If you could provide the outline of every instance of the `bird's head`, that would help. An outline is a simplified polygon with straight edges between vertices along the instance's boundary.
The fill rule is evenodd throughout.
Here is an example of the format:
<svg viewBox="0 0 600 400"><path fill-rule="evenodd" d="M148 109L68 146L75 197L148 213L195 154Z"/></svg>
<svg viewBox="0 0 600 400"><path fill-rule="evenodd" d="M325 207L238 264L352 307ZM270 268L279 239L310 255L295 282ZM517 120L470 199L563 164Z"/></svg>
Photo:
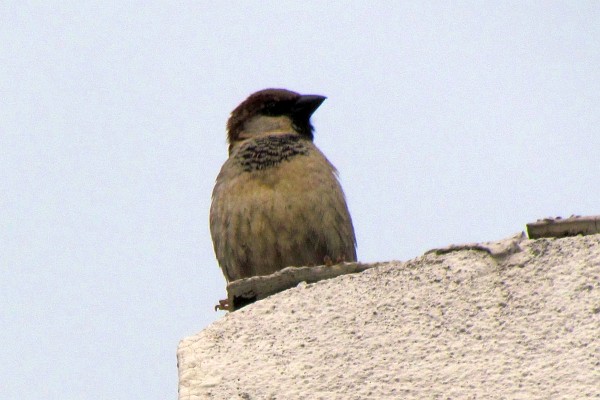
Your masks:
<svg viewBox="0 0 600 400"><path fill-rule="evenodd" d="M228 139L230 152L235 143L251 138L260 136L287 133L295 133L309 140L313 140L313 128L310 122L310 117L327 97L317 95L304 95L284 89L265 89L251 95L237 107L233 110L227 124Z"/></svg>

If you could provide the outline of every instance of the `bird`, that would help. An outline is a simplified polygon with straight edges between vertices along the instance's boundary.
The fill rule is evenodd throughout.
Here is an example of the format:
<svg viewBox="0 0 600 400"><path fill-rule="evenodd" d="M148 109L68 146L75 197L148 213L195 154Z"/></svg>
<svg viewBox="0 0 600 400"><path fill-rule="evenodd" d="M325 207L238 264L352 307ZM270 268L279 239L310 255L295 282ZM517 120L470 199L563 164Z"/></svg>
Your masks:
<svg viewBox="0 0 600 400"><path fill-rule="evenodd" d="M217 260L227 282L258 276L268 275L290 266L313 266L356 261L356 239L350 214L336 169L313 143L314 131L310 118L327 97L319 95L303 95L289 90L269 88L253 93L232 111L227 123L228 157L216 178L210 209L210 230Z"/></svg>

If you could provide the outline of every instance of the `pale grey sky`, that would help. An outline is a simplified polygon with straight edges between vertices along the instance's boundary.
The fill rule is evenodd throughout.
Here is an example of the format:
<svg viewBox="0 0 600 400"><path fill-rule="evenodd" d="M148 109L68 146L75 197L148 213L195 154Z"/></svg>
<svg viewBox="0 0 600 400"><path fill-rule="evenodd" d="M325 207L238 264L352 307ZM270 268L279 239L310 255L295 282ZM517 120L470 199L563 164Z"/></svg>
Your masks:
<svg viewBox="0 0 600 400"><path fill-rule="evenodd" d="M524 229L525 223L545 216L600 215L600 46L600 2L318 2L302 1L220 2L40 2L10 1L0 4L0 370L0 398L91 399L175 399L177 387L175 347L181 338L195 333L222 316L211 308L225 293L225 282L214 258L208 227L209 198L216 175L227 154L224 127L230 111L252 91L275 86L329 97L314 116L315 141L340 172L357 233L359 258L364 261L407 260L439 245L499 239Z"/></svg>

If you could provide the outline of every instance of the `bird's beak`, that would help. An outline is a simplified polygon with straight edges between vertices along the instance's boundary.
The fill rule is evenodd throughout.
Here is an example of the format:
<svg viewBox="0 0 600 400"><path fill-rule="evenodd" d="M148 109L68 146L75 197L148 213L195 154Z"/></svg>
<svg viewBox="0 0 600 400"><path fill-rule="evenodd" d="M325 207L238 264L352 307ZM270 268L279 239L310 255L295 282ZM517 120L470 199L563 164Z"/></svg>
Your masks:
<svg viewBox="0 0 600 400"><path fill-rule="evenodd" d="M292 113L295 115L300 115L310 117L323 102L326 98L325 96L315 95L302 95L295 103L292 109Z"/></svg>

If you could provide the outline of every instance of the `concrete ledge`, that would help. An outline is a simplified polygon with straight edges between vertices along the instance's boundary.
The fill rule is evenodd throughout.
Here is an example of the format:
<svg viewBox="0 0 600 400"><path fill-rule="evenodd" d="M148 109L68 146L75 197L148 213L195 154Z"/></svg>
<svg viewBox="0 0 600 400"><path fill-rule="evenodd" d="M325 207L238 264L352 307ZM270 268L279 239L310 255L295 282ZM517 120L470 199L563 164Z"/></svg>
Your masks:
<svg viewBox="0 0 600 400"><path fill-rule="evenodd" d="M600 235L530 240L516 236L503 241L457 246L435 250L411 261L380 264L361 273L345 275L312 284L301 284L258 301L224 317L199 333L181 341L177 352L179 371L179 398L183 400L210 399L367 399L480 398L493 399L516 398L600 398Z"/></svg>
<svg viewBox="0 0 600 400"><path fill-rule="evenodd" d="M368 269L383 264L345 263L330 266L300 267L289 267L270 275L264 276L260 276L234 281L227 285L228 298L230 311L234 311L242 307L267 297L274 294L296 286L301 282L312 283L332 278L343 275L362 272Z"/></svg>
<svg viewBox="0 0 600 400"><path fill-rule="evenodd" d="M529 238L533 239L545 237L563 237L581 235L588 235L600 233L600 216L589 216L585 217L577 216L574 216L564 219L560 217L542 219L535 222L527 224L527 229Z"/></svg>

